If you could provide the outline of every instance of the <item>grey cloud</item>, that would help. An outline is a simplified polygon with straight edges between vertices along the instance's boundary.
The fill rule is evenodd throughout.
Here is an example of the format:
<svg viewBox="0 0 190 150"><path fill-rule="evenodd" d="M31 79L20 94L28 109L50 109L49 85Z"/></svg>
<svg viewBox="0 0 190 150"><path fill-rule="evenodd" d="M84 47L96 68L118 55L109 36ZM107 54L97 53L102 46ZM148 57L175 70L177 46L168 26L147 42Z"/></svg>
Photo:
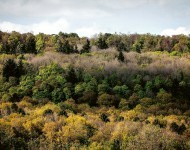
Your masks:
<svg viewBox="0 0 190 150"><path fill-rule="evenodd" d="M92 33L92 32L104 29L107 31L132 32L152 32L156 33L160 32L165 29L175 29L181 26L186 27L190 24L189 17L190 11L189 7L190 1L188 0L0 0L0 23L5 21L17 24L24 24L28 25L38 23L42 21L55 22L60 19L64 19L68 21L70 27L69 29L73 31L86 32ZM98 27L95 27L92 25L97 23Z"/></svg>
<svg viewBox="0 0 190 150"><path fill-rule="evenodd" d="M112 14L114 10L121 9L137 7L141 5L150 4L166 4L172 0L1 0L0 3L0 10L1 14L3 13L7 13L13 15L37 16L58 16L62 15L69 16L75 16L72 14L79 14L79 17L83 16L86 17L94 17L94 16L98 17L110 15ZM86 12L87 13L89 14L85 16ZM176 1L177 0L173 0L172 2ZM91 14L93 15L88 15Z"/></svg>

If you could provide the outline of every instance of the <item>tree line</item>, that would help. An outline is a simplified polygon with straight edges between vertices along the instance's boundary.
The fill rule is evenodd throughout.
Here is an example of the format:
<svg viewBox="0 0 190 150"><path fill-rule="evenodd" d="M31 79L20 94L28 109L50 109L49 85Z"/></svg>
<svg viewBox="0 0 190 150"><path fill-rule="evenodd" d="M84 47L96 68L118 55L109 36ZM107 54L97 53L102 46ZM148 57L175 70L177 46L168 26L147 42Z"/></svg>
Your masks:
<svg viewBox="0 0 190 150"><path fill-rule="evenodd" d="M190 52L190 37L185 35L163 36L159 35L143 34L116 34L118 33L112 34L108 33L102 34L101 32L98 36L90 38L82 37L81 38L75 33L71 33L69 34L60 32L59 34L48 35L41 33L34 35L31 33L20 34L20 33L14 31L10 33L0 32L0 52L3 53L9 54L32 53L39 53L49 48L52 48L57 51L69 54L70 53L82 53L91 51L91 46L95 46L101 49L106 49L111 47L115 47L119 51L134 51L139 53L149 51L164 51L176 53ZM83 45L79 49L78 45Z"/></svg>

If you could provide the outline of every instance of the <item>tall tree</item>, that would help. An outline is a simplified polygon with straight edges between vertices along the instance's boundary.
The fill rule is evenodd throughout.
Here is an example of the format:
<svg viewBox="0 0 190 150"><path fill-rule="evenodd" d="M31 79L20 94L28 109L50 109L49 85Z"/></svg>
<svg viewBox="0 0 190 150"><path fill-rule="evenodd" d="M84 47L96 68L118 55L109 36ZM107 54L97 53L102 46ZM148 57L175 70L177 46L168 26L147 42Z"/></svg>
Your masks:
<svg viewBox="0 0 190 150"><path fill-rule="evenodd" d="M13 59L8 59L5 63L3 67L3 77L5 77L8 82L9 78L10 77L14 77L18 78L25 73L25 71L23 65L22 60L19 61L18 66Z"/></svg>
<svg viewBox="0 0 190 150"><path fill-rule="evenodd" d="M29 33L28 33L26 38L25 45L25 52L28 53L37 53L36 49L36 45L35 36L33 34Z"/></svg>
<svg viewBox="0 0 190 150"><path fill-rule="evenodd" d="M103 37L99 37L96 45L99 47L97 48L104 49L108 48L108 46L104 38Z"/></svg>
<svg viewBox="0 0 190 150"><path fill-rule="evenodd" d="M18 73L18 70L17 65L13 59L8 59L5 63L3 67L3 77L5 77L8 82L9 77L13 76L11 77L17 77Z"/></svg>

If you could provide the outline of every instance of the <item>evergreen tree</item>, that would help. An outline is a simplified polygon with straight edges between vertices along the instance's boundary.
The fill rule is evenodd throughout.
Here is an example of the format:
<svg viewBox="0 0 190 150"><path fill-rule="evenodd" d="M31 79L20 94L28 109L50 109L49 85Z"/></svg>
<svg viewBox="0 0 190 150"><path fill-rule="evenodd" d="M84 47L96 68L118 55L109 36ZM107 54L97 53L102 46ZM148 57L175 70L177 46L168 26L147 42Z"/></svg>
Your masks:
<svg viewBox="0 0 190 150"><path fill-rule="evenodd" d="M78 81L75 70L73 67L69 67L68 71L67 72L65 77L67 81L73 84L74 84Z"/></svg>
<svg viewBox="0 0 190 150"><path fill-rule="evenodd" d="M22 60L20 59L18 63L17 68L18 72L17 70L18 74L17 76L19 77L25 73L25 71Z"/></svg>
<svg viewBox="0 0 190 150"><path fill-rule="evenodd" d="M118 56L118 60L122 62L124 62L124 58L125 59L123 54L122 51L120 51Z"/></svg>
<svg viewBox="0 0 190 150"><path fill-rule="evenodd" d="M17 65L13 59L8 59L5 63L3 67L3 77L5 77L8 82L9 78L9 77L13 76L11 77L17 77L18 75L18 70Z"/></svg>
<svg viewBox="0 0 190 150"><path fill-rule="evenodd" d="M25 53L37 53L36 46L35 36L34 35L29 33L26 38L25 43Z"/></svg>
<svg viewBox="0 0 190 150"><path fill-rule="evenodd" d="M89 53L91 48L90 43L91 42L87 39L85 44L84 44L82 49L81 52L82 53Z"/></svg>
<svg viewBox="0 0 190 150"><path fill-rule="evenodd" d="M57 45L57 50L58 52L62 52L67 54L75 52L74 51L74 49L72 45L70 45L68 40L67 40L63 42L60 40L58 40Z"/></svg>
<svg viewBox="0 0 190 150"><path fill-rule="evenodd" d="M120 51L126 51L126 47L124 43L122 42L120 42L120 43L116 45L117 50Z"/></svg>
<svg viewBox="0 0 190 150"><path fill-rule="evenodd" d="M62 52L67 53L65 54L73 53L73 46L69 44L69 41L67 40L63 43L63 47Z"/></svg>
<svg viewBox="0 0 190 150"><path fill-rule="evenodd" d="M99 37L99 40L98 38L97 44L98 48L103 49L109 48L108 47L108 46L106 42L103 38L104 37Z"/></svg>
<svg viewBox="0 0 190 150"><path fill-rule="evenodd" d="M25 73L23 65L22 60L19 61L18 66L13 59L8 59L5 63L3 67L3 77L5 77L8 82L9 78L10 77L14 77L18 78Z"/></svg>

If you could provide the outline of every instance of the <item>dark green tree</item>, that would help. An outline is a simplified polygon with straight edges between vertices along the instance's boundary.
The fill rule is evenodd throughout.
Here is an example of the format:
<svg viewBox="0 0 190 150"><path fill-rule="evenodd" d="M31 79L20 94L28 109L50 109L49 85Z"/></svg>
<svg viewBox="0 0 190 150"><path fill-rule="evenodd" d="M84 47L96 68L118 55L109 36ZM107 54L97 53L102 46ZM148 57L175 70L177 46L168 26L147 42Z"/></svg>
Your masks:
<svg viewBox="0 0 190 150"><path fill-rule="evenodd" d="M120 51L126 51L127 50L125 44L122 42L120 42L120 43L116 45L117 50Z"/></svg>
<svg viewBox="0 0 190 150"><path fill-rule="evenodd" d="M105 39L102 38L104 37L99 37L97 43L95 44L99 47L97 48L103 49L107 49L108 47L107 43L106 43Z"/></svg>
<svg viewBox="0 0 190 150"><path fill-rule="evenodd" d="M69 54L74 52L74 49L72 45L70 45L68 40L67 40L63 42L60 40L58 40L56 44L56 48L58 52L60 52L64 53Z"/></svg>
<svg viewBox="0 0 190 150"><path fill-rule="evenodd" d="M84 44L82 48L81 53L89 53L91 48L89 39L87 39L85 44Z"/></svg>
<svg viewBox="0 0 190 150"><path fill-rule="evenodd" d="M97 94L93 91L85 91L84 93L83 91L83 96L78 99L78 103L87 103L91 106L95 106L96 104L97 98Z"/></svg>
<svg viewBox="0 0 190 150"><path fill-rule="evenodd" d="M120 51L118 57L117 57L119 61L124 62L124 58L125 59L122 51Z"/></svg>
<svg viewBox="0 0 190 150"><path fill-rule="evenodd" d="M18 77L18 69L17 65L13 59L8 59L5 63L3 67L3 77L7 78L6 79L7 82L9 79L9 77L12 77L10 76L14 77Z"/></svg>
<svg viewBox="0 0 190 150"><path fill-rule="evenodd" d="M74 51L74 49L72 45L70 45L68 40L67 40L63 43L63 47L62 52L66 53L67 54L75 52Z"/></svg>
<svg viewBox="0 0 190 150"><path fill-rule="evenodd" d="M25 43L25 53L37 53L36 46L35 36L34 35L29 33L26 38Z"/></svg>
<svg viewBox="0 0 190 150"><path fill-rule="evenodd" d="M65 77L67 81L73 84L75 84L78 80L75 70L73 67L69 67L68 71L66 72L66 76Z"/></svg>
<svg viewBox="0 0 190 150"><path fill-rule="evenodd" d="M19 77L24 74L25 74L25 71L22 60L20 59L17 66L18 73L18 77Z"/></svg>

